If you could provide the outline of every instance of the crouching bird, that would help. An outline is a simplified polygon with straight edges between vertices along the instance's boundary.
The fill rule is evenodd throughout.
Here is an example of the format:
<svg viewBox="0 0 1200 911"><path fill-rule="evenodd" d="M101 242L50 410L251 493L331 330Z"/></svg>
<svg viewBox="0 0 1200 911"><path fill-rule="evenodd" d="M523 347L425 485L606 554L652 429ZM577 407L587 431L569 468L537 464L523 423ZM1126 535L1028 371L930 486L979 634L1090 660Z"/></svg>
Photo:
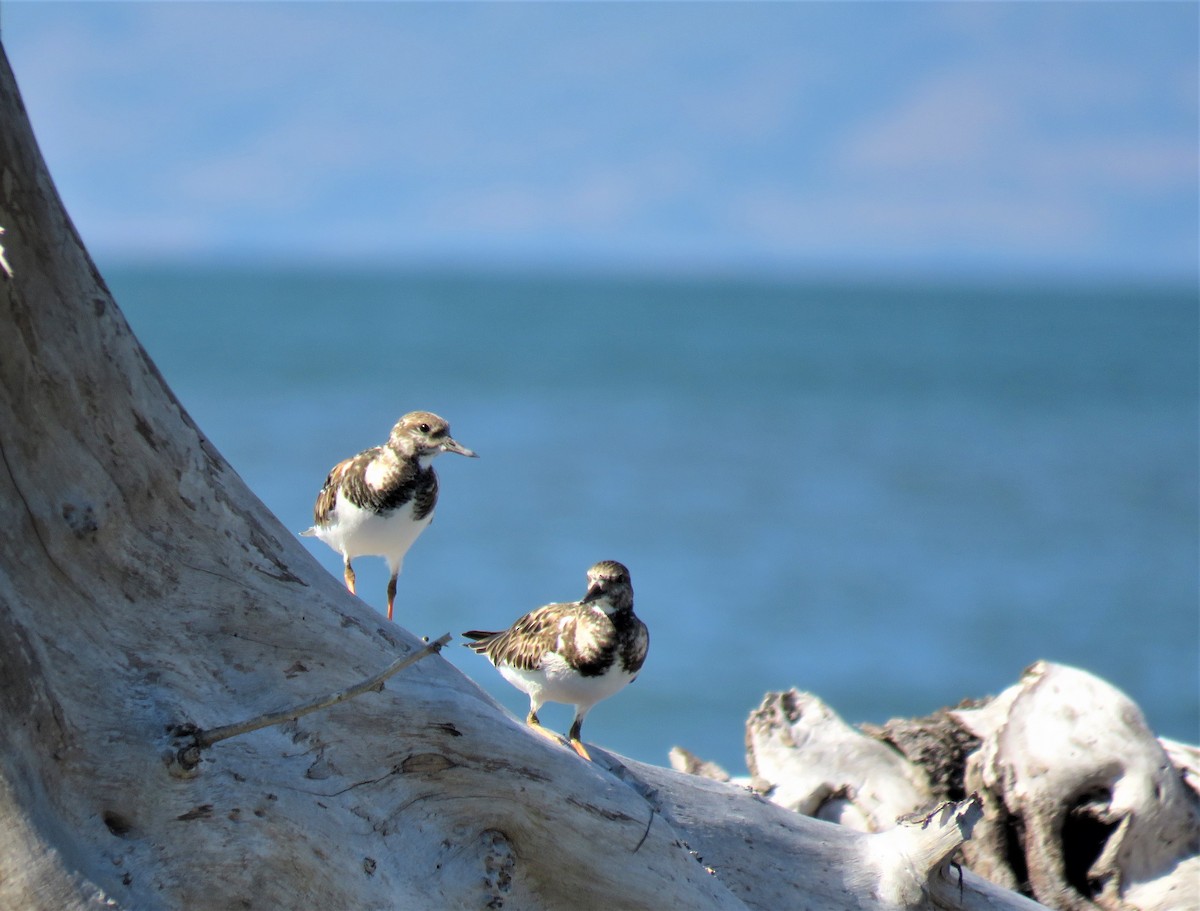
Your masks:
<svg viewBox="0 0 1200 911"><path fill-rule="evenodd" d="M320 539L343 556L345 585L352 594L357 592L352 560L356 556L375 555L385 557L391 573L387 589L387 618L392 620L397 581L406 552L431 521L438 498L438 479L430 462L445 451L476 459L477 455L451 438L449 424L437 414L416 410L403 416L393 427L387 442L339 462L329 473L317 497L314 510L314 525L300 534Z"/></svg>
<svg viewBox="0 0 1200 911"><path fill-rule="evenodd" d="M462 634L471 641L463 644L488 658L507 681L530 696L530 706L526 723L539 733L558 741L558 736L541 725L537 712L546 701L574 705L575 717L569 733L569 744L582 758L592 759L581 741L581 726L586 715L597 703L617 693L635 679L647 655L649 640L648 628L634 613L630 571L617 561L602 561L589 568L587 593L577 602L548 604L522 616L510 628L496 632L473 630Z"/></svg>

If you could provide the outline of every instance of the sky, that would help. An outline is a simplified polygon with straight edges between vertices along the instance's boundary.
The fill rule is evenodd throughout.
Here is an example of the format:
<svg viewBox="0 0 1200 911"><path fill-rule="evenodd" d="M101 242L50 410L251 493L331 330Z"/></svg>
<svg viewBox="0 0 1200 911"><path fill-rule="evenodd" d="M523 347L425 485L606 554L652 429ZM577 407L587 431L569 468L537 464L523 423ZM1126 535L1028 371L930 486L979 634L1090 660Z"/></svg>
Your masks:
<svg viewBox="0 0 1200 911"><path fill-rule="evenodd" d="M1023 275L1196 281L1198 252L1198 110L1200 7L1194 3L114 3L0 3L0 34L58 189L100 265L165 260L467 265L566 268Z"/></svg>

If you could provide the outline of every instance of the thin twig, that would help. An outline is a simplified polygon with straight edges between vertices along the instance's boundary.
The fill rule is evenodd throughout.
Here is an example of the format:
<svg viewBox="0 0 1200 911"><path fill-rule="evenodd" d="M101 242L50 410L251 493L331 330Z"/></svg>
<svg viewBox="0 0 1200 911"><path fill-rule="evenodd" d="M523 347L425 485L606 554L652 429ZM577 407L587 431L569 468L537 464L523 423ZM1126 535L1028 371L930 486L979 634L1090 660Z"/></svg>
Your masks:
<svg viewBox="0 0 1200 911"><path fill-rule="evenodd" d="M436 653L451 640L451 634L447 633L422 649L398 659L379 673L355 685L318 698L306 704L262 715L242 722L197 732L195 741L199 747L204 748L226 739L270 726L293 720L315 711L332 706L377 688L389 677L429 655Z"/></svg>
<svg viewBox="0 0 1200 911"><path fill-rule="evenodd" d="M439 652L451 639L451 634L447 633L423 648L398 659L377 674L355 685L318 698L302 705L262 715L237 723L206 730L198 729L192 731L178 730L179 735L191 735L191 742L177 751L177 760L184 769L194 769L199 761L199 751L222 740L293 720L318 710L332 706L378 688L390 677L429 655Z"/></svg>

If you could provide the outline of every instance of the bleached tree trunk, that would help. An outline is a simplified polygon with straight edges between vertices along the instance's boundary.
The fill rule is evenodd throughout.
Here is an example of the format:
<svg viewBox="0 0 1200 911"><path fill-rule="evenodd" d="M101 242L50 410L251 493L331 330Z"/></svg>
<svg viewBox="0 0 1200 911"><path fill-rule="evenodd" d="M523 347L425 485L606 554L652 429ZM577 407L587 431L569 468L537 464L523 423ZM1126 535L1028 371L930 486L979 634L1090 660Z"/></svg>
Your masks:
<svg viewBox="0 0 1200 911"><path fill-rule="evenodd" d="M735 787L618 759L596 748L596 765L529 732L438 656L426 658L389 680L384 688L305 717L207 746L190 772L180 766L180 724L208 729L344 688L422 646L419 639L346 594L257 500L189 418L134 337L71 225L40 157L7 62L0 54L0 223L10 276L0 271L0 765L0 909L371 909L398 908L746 909L1021 908L1033 905L948 863L980 814L975 801L945 807L921 823L872 836L802 817Z"/></svg>
<svg viewBox="0 0 1200 911"><path fill-rule="evenodd" d="M998 697L917 720L892 721L881 728L852 729L814 695L794 691L770 694L747 721L746 738L754 788L782 806L872 832L890 829L898 819L923 810L931 799L957 799L969 792L980 796L984 814L963 853L971 868L995 883L1027 891L1049 906L1064 911L1200 911L1200 750L1154 738L1136 705L1115 687L1080 669L1038 661ZM696 759L674 754L672 762L706 772Z"/></svg>
<svg viewBox="0 0 1200 911"><path fill-rule="evenodd" d="M1018 854L1034 895L1047 904L1070 911L1200 911L1200 801L1187 781L1188 767L1177 763L1149 730L1137 705L1110 684L1075 668L1040 661L1027 670L1018 683L981 708L954 713L983 743L966 763L966 783L989 804L989 820L967 855L995 881L1016 886L1023 875L1012 869L1011 829L1015 820L1020 833Z"/></svg>

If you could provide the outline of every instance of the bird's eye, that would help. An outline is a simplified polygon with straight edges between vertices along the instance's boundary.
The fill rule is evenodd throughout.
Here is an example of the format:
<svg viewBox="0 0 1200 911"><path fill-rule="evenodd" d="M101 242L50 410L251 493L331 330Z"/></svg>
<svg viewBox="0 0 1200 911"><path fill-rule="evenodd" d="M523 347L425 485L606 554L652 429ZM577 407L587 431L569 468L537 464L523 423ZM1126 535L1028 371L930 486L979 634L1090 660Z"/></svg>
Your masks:
<svg viewBox="0 0 1200 911"><path fill-rule="evenodd" d="M418 429L423 433L429 433L431 428L428 423L421 423Z"/></svg>

